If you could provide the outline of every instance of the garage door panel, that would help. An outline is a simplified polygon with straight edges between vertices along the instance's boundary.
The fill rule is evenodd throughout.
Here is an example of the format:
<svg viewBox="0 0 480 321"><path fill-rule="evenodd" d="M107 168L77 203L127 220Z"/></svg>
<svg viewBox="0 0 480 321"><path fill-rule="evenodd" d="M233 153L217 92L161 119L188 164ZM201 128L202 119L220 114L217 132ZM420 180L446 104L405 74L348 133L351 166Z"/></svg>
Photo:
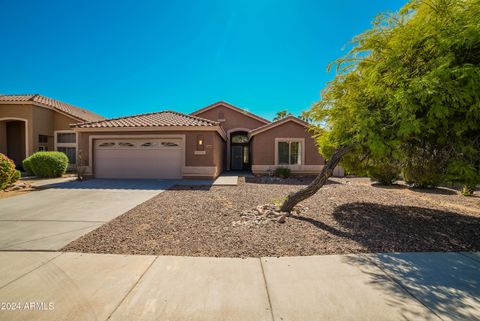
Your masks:
<svg viewBox="0 0 480 321"><path fill-rule="evenodd" d="M129 148L100 148L101 141L96 143L95 158L95 176L99 178L155 178L174 179L181 178L182 162L183 149L179 148ZM117 146L128 141L116 140ZM129 143L133 140L128 140ZM134 145L139 147L139 144Z"/></svg>

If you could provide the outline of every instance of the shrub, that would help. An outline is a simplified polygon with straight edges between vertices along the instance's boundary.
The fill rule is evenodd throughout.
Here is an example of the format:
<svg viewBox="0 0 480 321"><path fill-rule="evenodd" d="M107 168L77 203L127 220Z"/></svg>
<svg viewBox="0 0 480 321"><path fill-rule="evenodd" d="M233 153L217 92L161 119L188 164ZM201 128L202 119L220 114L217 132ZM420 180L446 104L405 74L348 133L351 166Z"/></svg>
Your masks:
<svg viewBox="0 0 480 321"><path fill-rule="evenodd" d="M51 151L41 151L43 152L38 152L30 156L30 165L33 172L36 176L45 178L60 177L65 173L68 165L68 158L64 153Z"/></svg>
<svg viewBox="0 0 480 321"><path fill-rule="evenodd" d="M30 175L34 175L34 173L31 166L31 157L28 157L22 161L24 171L25 171Z"/></svg>
<svg viewBox="0 0 480 321"><path fill-rule="evenodd" d="M400 170L398 166L390 164L379 164L372 166L368 169L367 174L372 181L376 181L382 185L391 185L399 178Z"/></svg>
<svg viewBox="0 0 480 321"><path fill-rule="evenodd" d="M291 176L291 170L288 168L283 167L279 167L275 169L274 174L276 176L282 178L287 178Z"/></svg>
<svg viewBox="0 0 480 321"><path fill-rule="evenodd" d="M16 178L17 172L15 168L15 165L13 161L3 154L0 153L0 190L4 189L8 186L15 182L18 178Z"/></svg>
<svg viewBox="0 0 480 321"><path fill-rule="evenodd" d="M15 170L14 175L12 175L10 182L10 184L13 184L21 178L21 172L19 170Z"/></svg>
<svg viewBox="0 0 480 321"><path fill-rule="evenodd" d="M472 196L474 194L476 187L476 185L474 184L465 184L462 189L461 192L462 195L467 196Z"/></svg>
<svg viewBox="0 0 480 321"><path fill-rule="evenodd" d="M420 165L416 165L408 164L404 167L402 171L402 175L404 179L407 184L417 188L433 188L439 185L444 179L444 175L441 169L437 168L436 164L428 163Z"/></svg>

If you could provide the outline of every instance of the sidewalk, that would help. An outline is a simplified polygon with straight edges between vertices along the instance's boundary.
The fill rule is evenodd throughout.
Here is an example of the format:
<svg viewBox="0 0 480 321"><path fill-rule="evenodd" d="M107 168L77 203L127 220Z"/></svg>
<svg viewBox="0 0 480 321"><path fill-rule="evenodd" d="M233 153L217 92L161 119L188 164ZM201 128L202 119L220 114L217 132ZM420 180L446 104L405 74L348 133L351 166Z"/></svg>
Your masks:
<svg viewBox="0 0 480 321"><path fill-rule="evenodd" d="M206 258L41 252L0 252L0 300L2 304L0 320L203 320L207 321L222 320L273 320L277 321L344 320L480 320L480 253L415 253L269 258Z"/></svg>

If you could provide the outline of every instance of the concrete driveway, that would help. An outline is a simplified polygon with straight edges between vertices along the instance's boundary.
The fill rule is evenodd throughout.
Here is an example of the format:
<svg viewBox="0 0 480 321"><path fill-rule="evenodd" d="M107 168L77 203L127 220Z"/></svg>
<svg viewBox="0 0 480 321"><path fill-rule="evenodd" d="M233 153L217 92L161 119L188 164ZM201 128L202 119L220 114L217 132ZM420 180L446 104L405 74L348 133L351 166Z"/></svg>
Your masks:
<svg viewBox="0 0 480 321"><path fill-rule="evenodd" d="M0 200L0 250L58 250L72 241L89 232L151 198L174 184L174 181L158 180L106 180L96 179L83 182L66 182L49 185L49 189L33 192L23 195Z"/></svg>

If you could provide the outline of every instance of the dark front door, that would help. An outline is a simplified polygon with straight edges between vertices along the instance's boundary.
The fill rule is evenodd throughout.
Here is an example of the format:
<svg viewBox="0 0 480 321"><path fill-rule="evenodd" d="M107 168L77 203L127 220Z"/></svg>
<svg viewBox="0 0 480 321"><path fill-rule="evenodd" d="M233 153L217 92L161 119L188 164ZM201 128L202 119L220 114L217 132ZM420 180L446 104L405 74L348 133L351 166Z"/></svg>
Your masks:
<svg viewBox="0 0 480 321"><path fill-rule="evenodd" d="M232 170L243 170L243 146L233 146L231 147L232 153Z"/></svg>

